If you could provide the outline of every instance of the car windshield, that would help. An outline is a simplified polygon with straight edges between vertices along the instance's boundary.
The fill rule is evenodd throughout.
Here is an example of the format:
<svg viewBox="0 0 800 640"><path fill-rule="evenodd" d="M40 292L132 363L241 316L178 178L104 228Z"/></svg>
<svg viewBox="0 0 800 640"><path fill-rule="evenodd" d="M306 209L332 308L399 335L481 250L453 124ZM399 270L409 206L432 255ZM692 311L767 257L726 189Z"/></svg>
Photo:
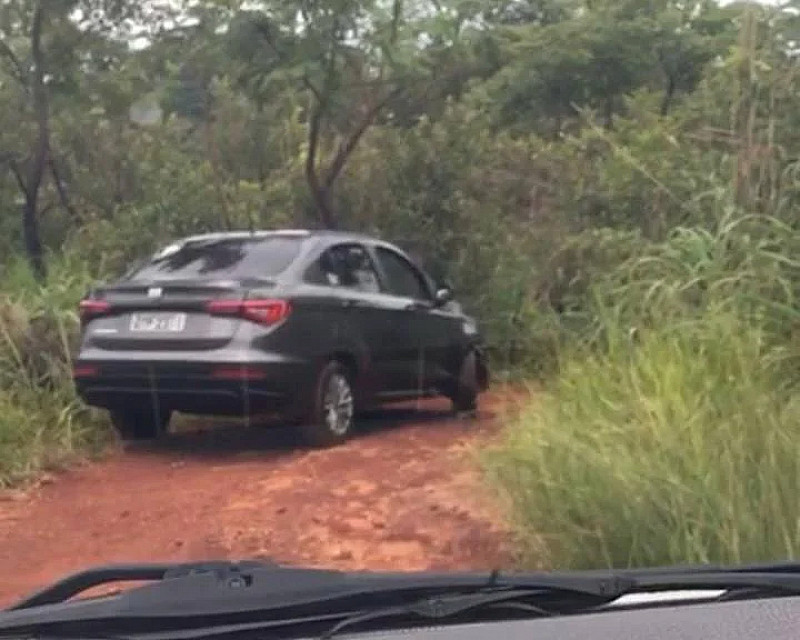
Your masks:
<svg viewBox="0 0 800 640"><path fill-rule="evenodd" d="M127 278L133 281L146 281L166 279L187 280L198 278L237 278L277 276L287 268L297 256L302 245L302 239L296 238L277 237L258 239L218 239L211 241L190 241L172 248L168 247L160 252L147 264L133 271Z"/></svg>

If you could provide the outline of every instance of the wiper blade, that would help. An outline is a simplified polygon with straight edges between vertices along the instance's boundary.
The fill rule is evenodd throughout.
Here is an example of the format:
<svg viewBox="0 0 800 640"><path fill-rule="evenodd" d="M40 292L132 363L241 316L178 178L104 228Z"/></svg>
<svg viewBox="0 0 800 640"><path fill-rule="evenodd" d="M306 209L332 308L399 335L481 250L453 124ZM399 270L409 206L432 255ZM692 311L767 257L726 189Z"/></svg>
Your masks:
<svg viewBox="0 0 800 640"><path fill-rule="evenodd" d="M154 581L159 582L206 573L214 573L228 581L228 585L245 582L248 572L267 572L266 577L279 580L304 576L309 578L311 587L336 587L344 593L366 589L385 591L430 589L435 590L468 589L498 587L520 587L559 591L602 597L616 597L631 587L630 581L605 573L601 575L539 574L467 573L444 574L424 573L352 573L287 567L268 561L235 562L220 561L216 562L173 564L127 564L103 566L72 574L19 601L6 610L11 611L27 609L64 602L89 589L107 584L124 581ZM281 595L277 592L264 595ZM293 585L282 585L288 589Z"/></svg>
<svg viewBox="0 0 800 640"><path fill-rule="evenodd" d="M255 561L235 564L227 561L215 562L178 564L174 563L150 564L123 564L98 567L72 574L34 593L6 609L10 611L33 608L50 604L62 603L92 588L108 584L125 581L160 581L183 577L204 572L226 572L234 568L238 571L244 569L277 567L279 565L266 561Z"/></svg>
<svg viewBox="0 0 800 640"><path fill-rule="evenodd" d="M454 622L468 615L482 615L499 607L516 608L532 615L578 613L607 605L625 595L672 590L721 590L731 594L800 595L800 565L778 565L729 569L713 567L550 573L355 573L286 567L264 562L235 563L214 562L171 565L129 565L102 567L68 577L17 603L10 610L0 611L0 636L29 634L86 637L105 636L187 638L238 628L259 629L276 628L313 629L315 633L336 633L344 627L394 616L405 618L445 618ZM157 581L113 596L90 600L67 601L82 591L105 584L133 580Z"/></svg>
<svg viewBox="0 0 800 640"><path fill-rule="evenodd" d="M0 635L26 633L63 636L66 628L83 637L115 635L129 637L158 631L159 620L169 619L171 631L184 633L202 624L207 630L247 622L259 622L263 627L289 625L294 619L300 624L325 621L328 625L338 620L389 605L427 597L475 593L496 590L525 589L587 605L612 600L628 590L632 583L607 574L599 576L554 576L542 574L457 573L354 573L286 567L255 562L243 564L221 562L183 565L129 565L102 567L68 577L24 599L0 615ZM91 600L68 600L85 590L113 582L150 579L157 582L107 597Z"/></svg>

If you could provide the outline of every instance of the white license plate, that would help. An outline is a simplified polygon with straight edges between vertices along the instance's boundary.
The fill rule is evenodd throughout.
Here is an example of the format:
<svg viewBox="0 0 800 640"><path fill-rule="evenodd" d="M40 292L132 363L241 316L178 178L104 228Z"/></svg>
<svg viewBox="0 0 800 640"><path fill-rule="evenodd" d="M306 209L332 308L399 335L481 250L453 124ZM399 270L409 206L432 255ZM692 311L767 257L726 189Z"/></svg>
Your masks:
<svg viewBox="0 0 800 640"><path fill-rule="evenodd" d="M181 332L185 329L186 321L186 313L136 313L131 315L130 323L129 327L131 332L159 332L172 333Z"/></svg>

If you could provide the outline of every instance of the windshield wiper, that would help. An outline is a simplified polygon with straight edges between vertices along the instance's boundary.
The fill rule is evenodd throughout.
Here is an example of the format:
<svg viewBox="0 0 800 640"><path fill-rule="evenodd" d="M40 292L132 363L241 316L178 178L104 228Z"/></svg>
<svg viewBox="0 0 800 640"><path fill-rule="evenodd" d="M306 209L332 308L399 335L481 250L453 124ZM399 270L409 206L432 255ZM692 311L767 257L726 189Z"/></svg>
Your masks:
<svg viewBox="0 0 800 640"><path fill-rule="evenodd" d="M630 588L633 583L608 574L583 576L537 574L463 573L350 573L312 569L299 569L259 563L236 564L223 562L181 565L130 565L102 567L70 576L30 596L0 614L0 636L26 634L63 637L138 636L156 634L161 638L188 637L241 629L294 628L311 625L318 632L343 619L426 598L504 592L497 602L523 596L510 590L526 590L524 594L558 608L582 608L613 600ZM84 591L104 584L134 580L157 581L110 597L79 600L68 600ZM471 602L456 605L471 608L478 605Z"/></svg>
<svg viewBox="0 0 800 640"><path fill-rule="evenodd" d="M776 565L734 568L704 567L553 573L355 573L286 567L262 562L240 563L218 562L175 565L130 565L102 567L67 577L0 613L0 636L27 634L55 637L107 637L185 639L268 629L296 634L300 630L330 637L345 628L371 623L380 626L390 619L399 624L412 624L418 620L435 619L451 622L498 617L571 614L600 609L626 595L671 590L721 590L728 597L750 597L800 594L800 565ZM151 579L156 582L114 595L94 599L68 600L81 592L110 582Z"/></svg>
<svg viewBox="0 0 800 640"><path fill-rule="evenodd" d="M222 561L218 562L193 563L126 564L102 566L72 574L30 595L5 610L13 611L38 607L50 604L62 603L92 588L124 581L161 581L190 576L206 572L239 572L248 569L278 567L275 563L264 561L258 561L239 563Z"/></svg>

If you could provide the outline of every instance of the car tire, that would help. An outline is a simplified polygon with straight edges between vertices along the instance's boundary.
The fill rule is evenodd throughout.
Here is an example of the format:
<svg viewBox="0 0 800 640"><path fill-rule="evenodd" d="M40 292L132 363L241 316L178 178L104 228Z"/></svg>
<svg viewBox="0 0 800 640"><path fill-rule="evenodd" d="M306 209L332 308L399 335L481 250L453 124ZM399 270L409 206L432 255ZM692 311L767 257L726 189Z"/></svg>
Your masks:
<svg viewBox="0 0 800 640"><path fill-rule="evenodd" d="M462 362L455 384L455 390L450 394L453 410L457 413L474 413L477 409L477 399L482 387L480 371L485 368L476 350L472 349L467 353Z"/></svg>
<svg viewBox="0 0 800 640"><path fill-rule="evenodd" d="M111 409L111 422L122 440L127 441L136 441L147 440L156 438L166 430L171 419L172 411L162 409L157 412L152 411L150 406L145 409L138 408Z"/></svg>
<svg viewBox="0 0 800 640"><path fill-rule="evenodd" d="M347 440L353 431L355 407L355 400L352 384L352 376L349 370L338 361L330 361L323 367L318 376L312 401L312 408L302 427L303 438L309 445L319 448L326 448L340 444Z"/></svg>

